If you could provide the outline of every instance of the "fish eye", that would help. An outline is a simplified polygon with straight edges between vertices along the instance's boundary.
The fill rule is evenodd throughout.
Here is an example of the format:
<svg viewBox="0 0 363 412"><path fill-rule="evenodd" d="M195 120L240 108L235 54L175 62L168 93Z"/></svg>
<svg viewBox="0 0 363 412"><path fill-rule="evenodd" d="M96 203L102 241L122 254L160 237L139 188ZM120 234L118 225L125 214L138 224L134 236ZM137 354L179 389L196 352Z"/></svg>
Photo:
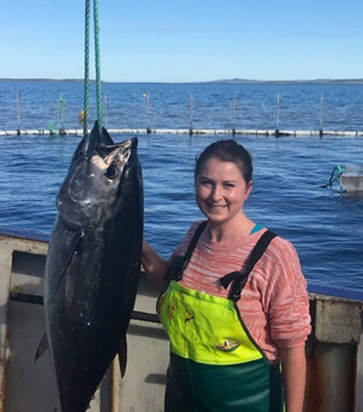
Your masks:
<svg viewBox="0 0 363 412"><path fill-rule="evenodd" d="M118 169L116 165L112 164L107 168L105 175L106 173L107 178L111 179L112 180L116 178L118 174Z"/></svg>

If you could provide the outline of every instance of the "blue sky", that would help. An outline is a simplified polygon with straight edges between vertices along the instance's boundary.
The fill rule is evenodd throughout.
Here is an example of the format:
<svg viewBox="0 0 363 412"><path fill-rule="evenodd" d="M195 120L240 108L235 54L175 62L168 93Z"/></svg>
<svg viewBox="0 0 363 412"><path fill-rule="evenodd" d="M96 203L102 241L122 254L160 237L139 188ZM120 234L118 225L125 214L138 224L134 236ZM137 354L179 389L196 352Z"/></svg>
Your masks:
<svg viewBox="0 0 363 412"><path fill-rule="evenodd" d="M287 80L329 78L363 78L363 0L194 0L137 0L131 1L109 0L98 0L99 14L101 57L101 76L104 81L125 82L188 82L235 78L266 80ZM84 77L84 1L70 0L2 0L0 4L0 78L54 78L59 79ZM94 77L94 56L92 52L91 57L91 77Z"/></svg>

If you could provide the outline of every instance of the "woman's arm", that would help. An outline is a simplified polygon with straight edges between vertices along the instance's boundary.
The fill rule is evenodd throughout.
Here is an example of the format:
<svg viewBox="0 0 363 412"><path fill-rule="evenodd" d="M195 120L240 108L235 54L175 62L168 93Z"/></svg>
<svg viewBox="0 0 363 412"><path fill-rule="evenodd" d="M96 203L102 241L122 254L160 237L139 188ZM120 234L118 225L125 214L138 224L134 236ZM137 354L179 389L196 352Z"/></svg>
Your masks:
<svg viewBox="0 0 363 412"><path fill-rule="evenodd" d="M149 243L143 240L142 253L142 265L147 276L150 282L154 287L160 291L164 291L166 289L168 282L164 280L164 275L168 267L168 262L160 257L155 250L151 247Z"/></svg>
<svg viewBox="0 0 363 412"><path fill-rule="evenodd" d="M306 365L305 346L293 348L280 348L281 356L283 378L286 403L286 412L302 412L303 410L305 390L306 372Z"/></svg>

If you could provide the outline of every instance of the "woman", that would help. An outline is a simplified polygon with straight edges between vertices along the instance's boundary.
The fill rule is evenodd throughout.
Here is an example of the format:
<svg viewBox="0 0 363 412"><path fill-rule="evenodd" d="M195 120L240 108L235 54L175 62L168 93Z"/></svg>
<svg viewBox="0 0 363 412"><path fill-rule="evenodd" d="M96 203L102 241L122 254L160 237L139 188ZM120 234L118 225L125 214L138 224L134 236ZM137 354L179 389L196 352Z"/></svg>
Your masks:
<svg viewBox="0 0 363 412"><path fill-rule="evenodd" d="M234 140L222 140L209 145L197 158L195 170L195 188L197 205L207 218L206 222L195 222L169 261L163 260L146 241L143 247L143 265L149 279L162 293L158 301L158 314L171 340L171 351L165 402L165 412L281 412L286 406L286 412L302 412L306 376L305 342L311 330L306 282L302 273L298 256L291 243L277 236L246 216L243 207L252 190L252 161L249 152Z"/></svg>

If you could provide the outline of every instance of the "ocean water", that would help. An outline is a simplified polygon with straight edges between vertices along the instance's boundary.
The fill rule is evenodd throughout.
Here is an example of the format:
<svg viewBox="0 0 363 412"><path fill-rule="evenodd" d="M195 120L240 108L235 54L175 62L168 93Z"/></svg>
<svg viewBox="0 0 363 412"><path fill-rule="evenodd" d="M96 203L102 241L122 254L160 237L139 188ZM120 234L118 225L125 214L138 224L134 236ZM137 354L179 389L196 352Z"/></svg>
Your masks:
<svg viewBox="0 0 363 412"><path fill-rule="evenodd" d="M251 152L254 160L254 188L245 208L248 216L293 242L299 254L304 272L310 286L324 286L363 292L362 256L363 252L363 196L342 194L339 185L335 184L332 189L324 188L335 165L363 164L363 138L320 137L280 137L238 136L234 137ZM34 236L49 236L56 214L55 197L59 187L66 175L71 156L80 140L79 136L21 136L0 136L0 226L2 231ZM139 154L143 171L145 199L145 238L167 259L193 221L202 217L194 201L193 172L195 155L214 140L233 136L201 135L172 135L140 134L139 139ZM178 127L188 127L188 119L182 118L181 104L185 104L185 114L188 114L187 98L193 92L193 103L199 98L203 103L205 112L193 118L203 128L220 127L223 121L228 125L234 87L230 85L131 85L107 84L109 97L114 92L114 100L119 92L124 109L117 118L109 98L108 128L140 127L146 119L140 108L145 102L141 92L149 93L156 100L157 95L164 112L163 120L152 117L156 127L170 127L178 122ZM17 110L11 107L10 101L20 89L20 106L28 91L32 95L27 97L33 103L27 109L27 117L21 112L21 124L30 129L41 128L57 114L58 92L62 88L66 107L72 103L74 119L64 113L65 127L81 127L76 125L78 114L82 107L82 85L78 83L43 83L37 88L35 82L0 82L0 129L17 129ZM260 85L244 89L238 84L236 95L244 93L248 101L270 98L272 107L276 93L295 101L294 108L297 114L307 110L309 98L315 95L317 113L316 124L319 129L319 98L324 88L324 103L328 96L334 96L335 102L341 101L330 121L326 118L327 130L362 130L363 111L356 95L363 101L363 95L358 86L298 86L293 90L292 86ZM250 127L261 128L262 117L267 127L267 117L250 111ZM289 128L303 129L300 116L297 120L289 119ZM140 100L135 106L126 104L125 89L130 99ZM116 142L128 139L128 135L113 135ZM54 100L53 115L48 106ZM163 95L169 101L170 106L163 102Z"/></svg>

